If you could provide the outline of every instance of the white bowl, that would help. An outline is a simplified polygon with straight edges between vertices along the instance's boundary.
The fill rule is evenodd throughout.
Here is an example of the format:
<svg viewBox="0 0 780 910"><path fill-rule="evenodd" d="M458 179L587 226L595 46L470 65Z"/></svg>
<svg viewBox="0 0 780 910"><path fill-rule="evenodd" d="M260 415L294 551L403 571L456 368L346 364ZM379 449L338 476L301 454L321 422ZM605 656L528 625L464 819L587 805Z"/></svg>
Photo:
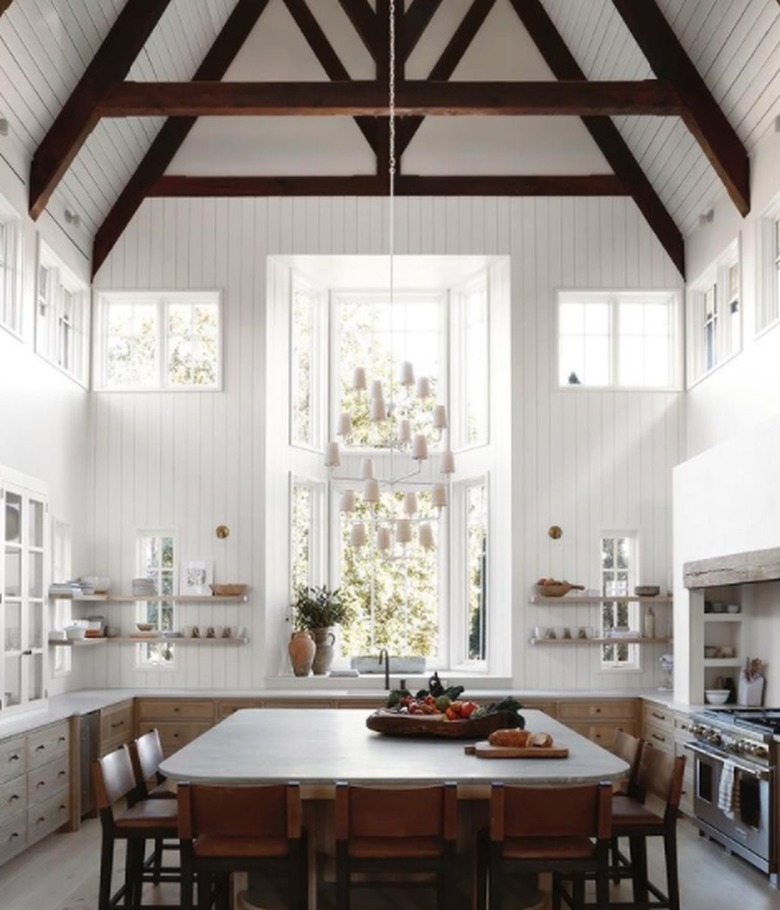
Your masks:
<svg viewBox="0 0 780 910"><path fill-rule="evenodd" d="M705 699L708 704L725 704L729 698L730 690L726 689L712 689L710 690L705 690Z"/></svg>
<svg viewBox="0 0 780 910"><path fill-rule="evenodd" d="M65 629L66 636L70 640L80 640L85 638L86 632L86 627L80 626L70 626Z"/></svg>

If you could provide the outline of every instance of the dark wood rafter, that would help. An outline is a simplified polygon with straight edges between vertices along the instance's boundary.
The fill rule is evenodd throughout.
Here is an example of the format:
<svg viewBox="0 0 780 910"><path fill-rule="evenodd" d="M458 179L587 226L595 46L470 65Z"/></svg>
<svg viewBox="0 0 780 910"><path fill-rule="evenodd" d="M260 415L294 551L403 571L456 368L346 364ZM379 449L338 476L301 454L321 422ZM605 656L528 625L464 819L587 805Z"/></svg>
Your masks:
<svg viewBox="0 0 780 910"><path fill-rule="evenodd" d="M385 175L370 175L350 176L269 176L197 177L181 175L163 175L148 188L147 196L176 197L228 196L235 197L284 196L383 196L389 193L389 183ZM613 174L568 176L434 176L398 175L395 180L395 194L402 196L626 196L626 190L622 182Z"/></svg>
<svg viewBox="0 0 780 910"><path fill-rule="evenodd" d="M495 0L475 0L472 4L436 63L429 74L429 79L434 80L445 81L449 79L495 4ZM407 148L423 121L422 116L408 119L400 124L399 131L398 154L399 158Z"/></svg>
<svg viewBox="0 0 780 910"><path fill-rule="evenodd" d="M163 14L170 0L127 0L114 24L34 154L30 174L29 211L32 218L37 219L44 209L49 198L86 139L99 120L98 105L104 93L124 78Z"/></svg>
<svg viewBox="0 0 780 910"><path fill-rule="evenodd" d="M381 32L378 25L378 16L371 7L367 0L339 0L340 4L372 58L376 61L379 50L381 39Z"/></svg>
<svg viewBox="0 0 780 910"><path fill-rule="evenodd" d="M349 74L313 15L305 0L284 0L286 6L291 15L329 79L336 81L349 81ZM377 154L377 134L375 120L363 117L356 117L355 121L373 151Z"/></svg>
<svg viewBox="0 0 780 910"><path fill-rule="evenodd" d="M252 83L242 82L194 81L180 83L158 82L124 82L109 90L97 109L105 117L148 116L339 116L348 115L387 116L389 111L387 85L382 81ZM422 81L402 82L396 85L396 115L461 116L510 116L622 114L669 115L678 113L680 104L676 91L664 82L649 80L638 82L537 81L527 82L440 82Z"/></svg>
<svg viewBox="0 0 780 910"><path fill-rule="evenodd" d="M681 275L685 278L685 246L682 234L662 202L614 123L607 116L588 116L581 119L614 172L621 180ZM563 80L585 80L585 76L539 0L509 0L556 78Z"/></svg>
<svg viewBox="0 0 780 910"><path fill-rule="evenodd" d="M147 190L165 171L196 121L196 118L170 118L163 126L136 170L96 234L93 247L92 272L94 276L146 196ZM239 0L194 76L194 80L219 80L223 76L267 5L269 0Z"/></svg>
<svg viewBox="0 0 780 910"><path fill-rule="evenodd" d="M407 61L422 35L441 4L442 0L412 0L404 16L404 42L403 53L404 61Z"/></svg>
<svg viewBox="0 0 780 910"><path fill-rule="evenodd" d="M0 17L6 11L13 1L14 0L0 0Z"/></svg>
<svg viewBox="0 0 780 910"><path fill-rule="evenodd" d="M613 0L614 5L633 36L654 72L658 77L666 80L676 88L683 103L681 116L722 181L739 212L744 218L750 210L749 158L746 149L696 69L654 0Z"/></svg>

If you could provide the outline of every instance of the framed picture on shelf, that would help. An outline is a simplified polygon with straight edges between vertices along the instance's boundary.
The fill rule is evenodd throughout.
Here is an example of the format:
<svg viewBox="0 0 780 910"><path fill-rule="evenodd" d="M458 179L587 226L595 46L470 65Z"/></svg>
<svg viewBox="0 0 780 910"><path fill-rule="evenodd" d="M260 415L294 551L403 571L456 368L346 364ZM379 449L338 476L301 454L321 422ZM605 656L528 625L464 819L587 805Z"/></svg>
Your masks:
<svg viewBox="0 0 780 910"><path fill-rule="evenodd" d="M183 563L180 589L180 593L184 595L211 595L210 585L213 580L213 565L205 560L188 560Z"/></svg>

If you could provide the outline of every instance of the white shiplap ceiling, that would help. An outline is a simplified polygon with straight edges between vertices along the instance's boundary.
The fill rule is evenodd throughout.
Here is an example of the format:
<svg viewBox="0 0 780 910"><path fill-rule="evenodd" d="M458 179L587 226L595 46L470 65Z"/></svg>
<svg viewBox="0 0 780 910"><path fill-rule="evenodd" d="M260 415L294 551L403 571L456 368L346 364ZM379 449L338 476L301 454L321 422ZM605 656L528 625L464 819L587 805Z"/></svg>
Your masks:
<svg viewBox="0 0 780 910"><path fill-rule="evenodd" d="M8 119L12 134L0 140L0 153L25 180L32 156L122 9L124 0L14 0L0 20L0 116ZM775 0L656 0L713 95L750 153L765 135L780 112L780 4ZM402 160L407 174L491 174L609 173L608 165L578 118L427 118ZM203 118L192 131L168 170L172 174L333 174L372 173L376 160L350 118ZM618 117L613 120L679 228L686 234L724 192L721 182L682 122L678 118ZM91 239L147 151L162 122L160 118L103 120L87 139L47 206L57 220L67 204L81 213L83 234ZM590 79L644 79L654 75L610 0L541 0L582 70ZM236 0L172 0L128 75L135 80L190 80L234 7ZM325 74L281 0L272 0L225 77L233 80L326 79ZM456 70L453 79L549 79L552 75L507 0L499 0ZM309 5L352 78L373 78L374 70L368 54L337 0L309 0ZM471 0L444 0L407 63L409 78L425 78L471 4Z"/></svg>

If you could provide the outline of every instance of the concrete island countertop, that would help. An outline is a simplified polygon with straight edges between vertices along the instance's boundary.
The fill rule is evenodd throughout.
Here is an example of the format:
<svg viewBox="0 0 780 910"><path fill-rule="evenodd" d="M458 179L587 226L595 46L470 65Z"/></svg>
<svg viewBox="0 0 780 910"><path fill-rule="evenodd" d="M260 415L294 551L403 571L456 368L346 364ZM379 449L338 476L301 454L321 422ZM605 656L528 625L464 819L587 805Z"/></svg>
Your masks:
<svg viewBox="0 0 780 910"><path fill-rule="evenodd" d="M50 697L45 707L4 718L0 716L0 739L21 734L38 727L106 708L132 698L161 698L256 699L260 700L287 699L305 699L309 701L326 701L334 699L341 701L357 700L382 695L384 690L380 679L373 688L329 688L310 678L299 680L289 678L284 686L280 685L262 689L235 690L161 688L138 688L82 689ZM607 698L642 698L673 709L690 712L704 709L704 705L688 705L674 701L673 693L665 691L626 689L592 690L524 690L510 687L469 689L466 681L466 695L479 702L489 702L511 694L521 700L595 700ZM331 685L337 680L329 679Z"/></svg>

